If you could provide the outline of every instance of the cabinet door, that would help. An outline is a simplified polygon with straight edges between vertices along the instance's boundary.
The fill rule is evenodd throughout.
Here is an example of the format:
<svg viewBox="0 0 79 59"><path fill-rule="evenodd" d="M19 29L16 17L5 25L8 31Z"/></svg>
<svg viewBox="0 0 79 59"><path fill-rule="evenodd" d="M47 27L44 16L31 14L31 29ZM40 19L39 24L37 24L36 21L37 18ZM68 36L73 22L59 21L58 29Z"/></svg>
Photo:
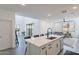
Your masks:
<svg viewBox="0 0 79 59"><path fill-rule="evenodd" d="M56 40L55 43L55 52L57 55L60 51L60 40Z"/></svg>
<svg viewBox="0 0 79 59"><path fill-rule="evenodd" d="M47 49L47 54L50 55L54 55L55 53L54 54L55 49L54 44L48 44Z"/></svg>
<svg viewBox="0 0 79 59"><path fill-rule="evenodd" d="M45 46L41 48L41 54L43 55L47 55L47 50L46 46Z"/></svg>

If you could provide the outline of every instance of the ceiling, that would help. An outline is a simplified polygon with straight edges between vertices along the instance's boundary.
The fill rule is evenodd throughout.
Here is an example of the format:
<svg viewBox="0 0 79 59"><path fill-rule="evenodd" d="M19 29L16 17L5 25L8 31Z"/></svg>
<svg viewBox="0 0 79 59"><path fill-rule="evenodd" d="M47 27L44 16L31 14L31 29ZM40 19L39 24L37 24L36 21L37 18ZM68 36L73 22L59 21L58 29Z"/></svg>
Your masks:
<svg viewBox="0 0 79 59"><path fill-rule="evenodd" d="M9 11L16 12L16 14L17 14L28 17L39 19L57 19L67 18L71 19L69 18L79 17L79 5L75 4L27 4L24 6L20 4L0 4L0 9L3 9ZM78 8L74 10L72 8L73 6L77 6ZM62 13L62 11L66 11L64 10L68 11L66 13ZM49 13L49 17L48 15Z"/></svg>

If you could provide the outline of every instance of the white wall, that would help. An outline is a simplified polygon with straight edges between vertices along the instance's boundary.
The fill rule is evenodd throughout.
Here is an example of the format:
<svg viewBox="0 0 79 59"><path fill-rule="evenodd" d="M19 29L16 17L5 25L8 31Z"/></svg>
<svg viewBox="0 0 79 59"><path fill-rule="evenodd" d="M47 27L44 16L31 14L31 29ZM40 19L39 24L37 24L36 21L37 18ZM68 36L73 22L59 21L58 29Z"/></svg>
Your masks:
<svg viewBox="0 0 79 59"><path fill-rule="evenodd" d="M40 20L40 29L41 33L45 33L43 34L47 33L47 28L51 27L52 29L51 23L47 21L43 20Z"/></svg>
<svg viewBox="0 0 79 59"><path fill-rule="evenodd" d="M19 24L20 30L21 32L25 30L25 18L21 16L17 15L15 17L15 23L16 25L14 26L18 26Z"/></svg>
<svg viewBox="0 0 79 59"><path fill-rule="evenodd" d="M10 29L11 27L10 31L11 35L9 36L8 40L5 41L5 42L9 40L9 42L12 42L9 44L10 45L5 48L9 47L8 48L14 47L13 48L15 47L15 13L13 12L11 12L3 10L0 9L0 21L7 22L9 21L11 23L10 26L11 26ZM6 31L8 29L5 25ZM5 34L6 37L8 35L6 34ZM3 23L2 27L4 25ZM5 36L4 39L6 39ZM4 35L0 35L3 36L4 36ZM6 42L5 44L7 44ZM3 45L2 44L2 46L3 46Z"/></svg>
<svg viewBox="0 0 79 59"><path fill-rule="evenodd" d="M20 30L21 32L26 31L26 24L34 23L33 31L33 35L39 34L40 32L40 20L27 17L16 15L15 19L16 17L16 21L15 21L17 26L18 24L20 26Z"/></svg>
<svg viewBox="0 0 79 59"><path fill-rule="evenodd" d="M48 20L40 20L40 29L41 33L46 33L48 28L52 28L53 32L62 32L62 22L55 20L50 20L52 21Z"/></svg>

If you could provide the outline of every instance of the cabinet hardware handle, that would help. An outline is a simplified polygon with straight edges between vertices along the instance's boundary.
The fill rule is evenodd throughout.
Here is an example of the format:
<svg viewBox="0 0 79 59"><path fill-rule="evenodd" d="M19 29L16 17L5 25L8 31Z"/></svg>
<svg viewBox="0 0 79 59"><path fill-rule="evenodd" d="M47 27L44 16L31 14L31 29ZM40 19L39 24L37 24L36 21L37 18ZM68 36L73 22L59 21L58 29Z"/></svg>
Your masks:
<svg viewBox="0 0 79 59"><path fill-rule="evenodd" d="M47 48L45 47L41 48L43 49Z"/></svg>
<svg viewBox="0 0 79 59"><path fill-rule="evenodd" d="M47 45L50 46L52 44Z"/></svg>
<svg viewBox="0 0 79 59"><path fill-rule="evenodd" d="M49 47L50 50L52 47Z"/></svg>

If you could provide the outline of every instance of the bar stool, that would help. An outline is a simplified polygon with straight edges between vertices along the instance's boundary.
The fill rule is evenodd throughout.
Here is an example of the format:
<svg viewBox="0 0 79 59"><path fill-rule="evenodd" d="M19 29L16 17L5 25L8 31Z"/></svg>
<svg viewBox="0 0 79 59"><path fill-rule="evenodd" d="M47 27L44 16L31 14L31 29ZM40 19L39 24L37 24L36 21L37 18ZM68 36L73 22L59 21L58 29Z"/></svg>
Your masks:
<svg viewBox="0 0 79 59"><path fill-rule="evenodd" d="M40 36L44 36L44 34L40 34Z"/></svg>
<svg viewBox="0 0 79 59"><path fill-rule="evenodd" d="M39 37L39 35L34 35L34 38Z"/></svg>
<svg viewBox="0 0 79 59"><path fill-rule="evenodd" d="M32 37L30 36L26 36L28 37L24 37L24 39L30 39ZM26 46L24 55L25 54L26 55L27 50L27 46ZM25 43L26 44L27 44L26 40Z"/></svg>

